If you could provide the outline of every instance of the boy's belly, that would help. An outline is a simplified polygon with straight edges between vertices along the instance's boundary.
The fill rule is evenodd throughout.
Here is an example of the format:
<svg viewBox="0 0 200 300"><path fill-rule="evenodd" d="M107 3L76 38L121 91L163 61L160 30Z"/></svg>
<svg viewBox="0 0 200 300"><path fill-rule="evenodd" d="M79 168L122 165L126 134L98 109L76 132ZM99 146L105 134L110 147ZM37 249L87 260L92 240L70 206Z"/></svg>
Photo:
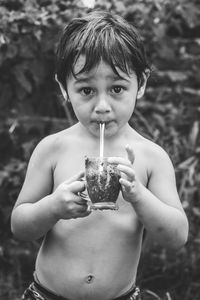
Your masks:
<svg viewBox="0 0 200 300"><path fill-rule="evenodd" d="M140 253L143 227L139 223L131 207L131 213L116 211L93 212L90 216L82 219L64 220L59 221L51 232L47 236L39 252L36 263L36 271L39 281L47 288L58 294L73 300L78 299L98 300L99 299L112 299L126 292L133 284L135 280Z"/></svg>

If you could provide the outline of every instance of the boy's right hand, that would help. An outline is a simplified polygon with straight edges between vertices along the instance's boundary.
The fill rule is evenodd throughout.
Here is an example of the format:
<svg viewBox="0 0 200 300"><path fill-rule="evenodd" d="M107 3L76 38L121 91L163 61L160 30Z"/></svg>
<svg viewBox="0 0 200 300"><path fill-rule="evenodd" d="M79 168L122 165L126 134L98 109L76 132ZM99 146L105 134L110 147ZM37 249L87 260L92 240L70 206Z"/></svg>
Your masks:
<svg viewBox="0 0 200 300"><path fill-rule="evenodd" d="M53 193L52 195L53 211L57 219L67 219L83 217L87 216L92 212L88 210L88 201L82 198L79 193L83 192L85 189L85 182L82 180L84 176L84 172L80 172L80 173L70 178L59 185Z"/></svg>

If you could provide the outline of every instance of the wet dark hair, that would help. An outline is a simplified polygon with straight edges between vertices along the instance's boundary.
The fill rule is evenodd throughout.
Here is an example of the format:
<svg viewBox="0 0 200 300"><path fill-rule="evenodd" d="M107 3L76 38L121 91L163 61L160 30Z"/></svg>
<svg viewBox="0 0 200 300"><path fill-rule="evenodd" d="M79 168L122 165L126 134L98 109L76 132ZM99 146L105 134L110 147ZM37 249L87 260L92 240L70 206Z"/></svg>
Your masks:
<svg viewBox="0 0 200 300"><path fill-rule="evenodd" d="M91 69L99 64L101 60L108 64L118 76L117 68L118 68L129 76L130 71L134 71L137 77L139 86L143 85L143 73L150 68L147 61L143 44L139 35L135 27L119 16L105 11L93 11L86 16L78 18L74 18L64 29L58 44L56 56L56 68L57 78L66 89L66 81L72 73L74 77L81 73L90 71ZM74 66L81 54L85 56L85 64L81 70L76 75L74 72Z"/></svg>

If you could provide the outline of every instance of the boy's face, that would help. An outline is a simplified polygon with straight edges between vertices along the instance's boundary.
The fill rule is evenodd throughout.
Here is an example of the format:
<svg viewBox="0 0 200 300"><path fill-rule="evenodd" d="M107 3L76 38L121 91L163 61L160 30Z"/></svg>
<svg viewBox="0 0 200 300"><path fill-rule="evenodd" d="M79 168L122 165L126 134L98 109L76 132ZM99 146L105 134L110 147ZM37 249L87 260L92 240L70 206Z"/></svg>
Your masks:
<svg viewBox="0 0 200 300"><path fill-rule="evenodd" d="M110 66L102 61L101 61L98 66L87 72L79 74L76 79L72 74L67 81L67 85L68 95L76 115L81 124L94 136L99 136L99 122L105 122L105 136L110 137L115 135L123 129L127 125L135 107L136 99L141 97L144 92L143 86L138 92L138 83L136 75L134 72L128 75L120 70L118 70L120 77L115 74ZM75 74L83 68L85 59L82 55L77 61L74 68Z"/></svg>

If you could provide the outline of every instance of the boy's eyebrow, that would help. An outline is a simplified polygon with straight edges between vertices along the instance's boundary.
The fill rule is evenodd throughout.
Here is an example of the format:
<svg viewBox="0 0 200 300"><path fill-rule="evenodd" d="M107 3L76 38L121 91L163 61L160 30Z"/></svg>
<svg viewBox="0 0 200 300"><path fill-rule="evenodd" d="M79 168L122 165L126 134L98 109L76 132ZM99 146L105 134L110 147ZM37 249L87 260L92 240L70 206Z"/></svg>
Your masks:
<svg viewBox="0 0 200 300"><path fill-rule="evenodd" d="M129 82L129 79L126 78L122 76L118 75L113 75L115 76L110 76L113 81L123 80Z"/></svg>
<svg viewBox="0 0 200 300"><path fill-rule="evenodd" d="M90 81L94 79L94 76L83 76L83 75L79 77L77 75L75 78L75 84L82 83L84 83ZM110 79L114 81L123 80L127 82L131 81L130 80L125 78L125 77L120 76L116 75L117 76L111 75L110 76L106 76L107 79Z"/></svg>
<svg viewBox="0 0 200 300"><path fill-rule="evenodd" d="M83 77L77 77L76 75L75 80L75 84L85 82L91 81L93 78L92 76L87 77L89 76Z"/></svg>

